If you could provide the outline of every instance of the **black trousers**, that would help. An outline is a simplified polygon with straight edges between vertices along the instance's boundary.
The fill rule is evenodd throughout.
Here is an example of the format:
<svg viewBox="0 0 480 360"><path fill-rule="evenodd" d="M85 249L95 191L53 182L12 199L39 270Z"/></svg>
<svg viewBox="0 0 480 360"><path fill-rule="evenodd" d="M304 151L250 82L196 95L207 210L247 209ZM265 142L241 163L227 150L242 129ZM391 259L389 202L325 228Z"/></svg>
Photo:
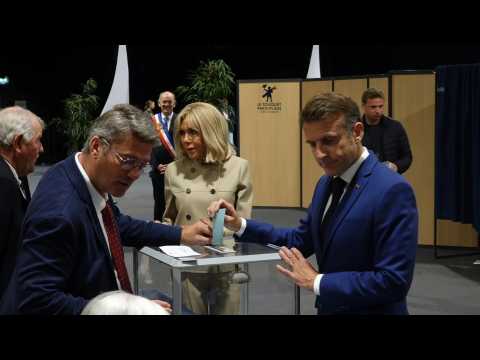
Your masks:
<svg viewBox="0 0 480 360"><path fill-rule="evenodd" d="M153 189L154 205L154 220L162 221L164 210L165 212L165 198L164 187L165 189L164 180L164 175L158 174L152 174L150 175L152 182Z"/></svg>

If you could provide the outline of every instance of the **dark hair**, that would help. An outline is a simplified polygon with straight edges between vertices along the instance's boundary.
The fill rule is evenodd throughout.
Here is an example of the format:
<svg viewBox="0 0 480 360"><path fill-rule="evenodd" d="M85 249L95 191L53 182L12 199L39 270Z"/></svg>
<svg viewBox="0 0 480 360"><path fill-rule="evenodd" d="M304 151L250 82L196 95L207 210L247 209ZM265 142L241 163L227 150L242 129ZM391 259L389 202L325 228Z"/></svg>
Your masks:
<svg viewBox="0 0 480 360"><path fill-rule="evenodd" d="M324 94L316 95L306 104L301 114L301 124L325 120L336 116L344 115L344 124L346 129L351 132L354 124L360 120L360 113L358 105L350 98L341 94L331 93L326 93Z"/></svg>
<svg viewBox="0 0 480 360"><path fill-rule="evenodd" d="M361 100L363 105L364 105L369 101L367 100L380 98L384 100L385 100L384 93L380 90L373 88L368 88L368 89L364 91L364 92Z"/></svg>

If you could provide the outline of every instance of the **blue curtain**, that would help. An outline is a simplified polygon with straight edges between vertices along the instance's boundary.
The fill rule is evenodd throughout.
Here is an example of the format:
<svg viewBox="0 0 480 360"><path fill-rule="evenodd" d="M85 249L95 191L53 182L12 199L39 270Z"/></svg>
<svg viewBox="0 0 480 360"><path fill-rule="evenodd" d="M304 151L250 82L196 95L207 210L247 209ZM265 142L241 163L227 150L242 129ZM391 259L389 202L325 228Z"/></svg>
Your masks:
<svg viewBox="0 0 480 360"><path fill-rule="evenodd" d="M436 165L435 169L436 187L436 218L448 220L473 225L477 232L480 232L480 64L443 66L436 68L437 86L436 141Z"/></svg>

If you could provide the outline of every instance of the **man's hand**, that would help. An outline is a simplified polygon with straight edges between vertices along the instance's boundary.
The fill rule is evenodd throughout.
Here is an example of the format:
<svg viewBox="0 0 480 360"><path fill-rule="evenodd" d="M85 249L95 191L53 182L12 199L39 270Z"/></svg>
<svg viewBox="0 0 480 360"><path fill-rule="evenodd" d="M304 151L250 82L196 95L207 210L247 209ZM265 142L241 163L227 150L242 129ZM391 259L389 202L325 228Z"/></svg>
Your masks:
<svg viewBox="0 0 480 360"><path fill-rule="evenodd" d="M385 161L385 165L392 170L396 172L398 172L398 168L394 163L387 161Z"/></svg>
<svg viewBox="0 0 480 360"><path fill-rule="evenodd" d="M291 279L299 286L307 289L313 291L314 289L314 280L318 274L313 267L303 256L300 251L295 248L289 249L283 246L279 252L280 257L291 267L291 271L286 269L280 265L276 266L278 271Z"/></svg>
<svg viewBox="0 0 480 360"><path fill-rule="evenodd" d="M222 199L211 203L207 210L209 218L213 218L220 208L226 208L226 212L224 220L225 227L232 231L237 232L240 230L242 224L242 220L237 214L235 208L229 203Z"/></svg>
<svg viewBox="0 0 480 360"><path fill-rule="evenodd" d="M188 225L182 226L181 243L189 246L194 245L199 245L203 246L211 244L212 232L209 226L203 221L199 221L192 225Z"/></svg>
<svg viewBox="0 0 480 360"><path fill-rule="evenodd" d="M168 165L169 164L159 164L157 167L157 171L161 174L163 175L165 172Z"/></svg>
<svg viewBox="0 0 480 360"><path fill-rule="evenodd" d="M170 314L172 313L172 308L170 303L164 301L158 300L151 300L155 303L160 306Z"/></svg>

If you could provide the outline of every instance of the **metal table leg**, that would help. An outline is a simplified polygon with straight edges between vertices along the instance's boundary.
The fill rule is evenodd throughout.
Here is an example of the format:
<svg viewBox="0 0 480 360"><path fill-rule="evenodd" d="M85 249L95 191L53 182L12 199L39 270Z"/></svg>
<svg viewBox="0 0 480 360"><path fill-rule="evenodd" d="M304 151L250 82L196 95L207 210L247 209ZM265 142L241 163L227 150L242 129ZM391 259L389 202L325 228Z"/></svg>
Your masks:
<svg viewBox="0 0 480 360"><path fill-rule="evenodd" d="M248 315L248 311L249 293L249 285L250 281L247 282L241 286L241 292L240 311L240 315ZM249 267L247 263L243 264L243 271L248 274Z"/></svg>
<svg viewBox="0 0 480 360"><path fill-rule="evenodd" d="M133 283L134 289L132 290L135 292L133 293L138 295L139 291L138 287L139 283L138 274L138 253L137 249L133 248L133 254L132 252L133 258Z"/></svg>
<svg viewBox="0 0 480 360"><path fill-rule="evenodd" d="M294 287L294 315L300 315L300 288L299 286L295 284Z"/></svg>
<svg viewBox="0 0 480 360"><path fill-rule="evenodd" d="M172 282L173 304L173 314L176 315L181 315L182 313L182 290L181 275L181 271L177 269L172 268L171 270Z"/></svg>

